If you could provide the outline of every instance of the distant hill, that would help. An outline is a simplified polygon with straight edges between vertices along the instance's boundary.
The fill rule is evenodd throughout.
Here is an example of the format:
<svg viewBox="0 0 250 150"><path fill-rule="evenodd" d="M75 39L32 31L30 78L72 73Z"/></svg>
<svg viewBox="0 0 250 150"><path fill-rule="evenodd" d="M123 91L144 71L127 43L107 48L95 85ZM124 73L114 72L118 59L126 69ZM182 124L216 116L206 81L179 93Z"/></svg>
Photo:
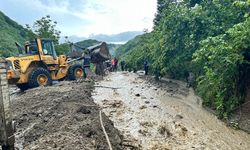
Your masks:
<svg viewBox="0 0 250 150"><path fill-rule="evenodd" d="M137 36L138 35L140 35L144 33L140 31L129 31L127 32L123 32L118 34L108 35L103 34L95 35L90 36L89 38L94 39L96 39L100 41L104 41L110 43L114 43L121 42L125 43L130 40Z"/></svg>
<svg viewBox="0 0 250 150"><path fill-rule="evenodd" d="M84 40L82 41L76 42L76 44L84 48L86 48L97 44L101 42L93 39L86 39L88 40Z"/></svg>
<svg viewBox="0 0 250 150"><path fill-rule="evenodd" d="M129 51L133 51L134 49L139 48L137 47L141 45L140 44L142 41L144 35L139 35L137 36L133 39L132 39L125 44L120 46L115 52L114 56L115 54L115 56L120 58L121 57L124 55L126 55Z"/></svg>
<svg viewBox="0 0 250 150"><path fill-rule="evenodd" d="M108 35L102 34L94 35L90 35L88 38L84 37L73 36L69 36L69 40L72 42L82 41L88 39L94 39L99 41L103 41L109 43L121 43L123 44L132 39L138 35L140 35L144 33L140 31L129 31L127 32L123 32L118 34Z"/></svg>
<svg viewBox="0 0 250 150"><path fill-rule="evenodd" d="M15 45L15 42L18 42L22 44L26 41L28 32L25 28L14 21L8 17L3 13L0 10L0 57L6 57L14 55L18 53L17 49Z"/></svg>

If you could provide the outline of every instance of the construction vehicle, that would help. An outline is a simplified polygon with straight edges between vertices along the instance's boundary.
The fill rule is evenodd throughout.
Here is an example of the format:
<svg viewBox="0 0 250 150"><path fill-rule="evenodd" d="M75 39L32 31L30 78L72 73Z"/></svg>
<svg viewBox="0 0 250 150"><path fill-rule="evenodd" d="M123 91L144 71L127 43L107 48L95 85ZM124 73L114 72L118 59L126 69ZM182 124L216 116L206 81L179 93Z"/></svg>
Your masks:
<svg viewBox="0 0 250 150"><path fill-rule="evenodd" d="M57 56L54 46L53 41L49 39L37 38L33 41L26 42L24 49L18 44L16 43L20 54L16 57L12 57L6 58L8 65L7 76L9 84L15 84L22 90L26 90L26 89L40 86L44 86L51 85L53 80L63 80L66 78L70 80L76 80L83 77L84 71L81 65L73 62L84 58L80 55L78 59L70 59L64 55ZM89 51L92 59L93 56L94 60L106 60L109 56L109 50L101 51L99 47L99 51ZM100 54L98 54L103 52L107 54Z"/></svg>

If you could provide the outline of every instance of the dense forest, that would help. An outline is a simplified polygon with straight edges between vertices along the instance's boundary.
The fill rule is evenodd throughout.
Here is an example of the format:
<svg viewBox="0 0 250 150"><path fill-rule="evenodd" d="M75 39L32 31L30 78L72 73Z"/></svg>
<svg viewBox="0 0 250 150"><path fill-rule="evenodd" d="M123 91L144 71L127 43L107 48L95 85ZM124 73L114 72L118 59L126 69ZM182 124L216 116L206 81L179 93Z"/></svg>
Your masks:
<svg viewBox="0 0 250 150"><path fill-rule="evenodd" d="M196 80L194 87L196 91L203 99L203 104L217 110L219 116L226 119L230 113L240 106L244 102L246 93L249 85L249 64L250 56L249 52L250 48L250 0L185 0L181 1L171 0L158 0L157 13L154 20L154 28L152 32L137 37L118 49L116 56L125 60L128 65L141 69L145 60L150 61L150 68L152 73L159 69L162 76L166 76L177 79L185 79L191 71L194 75Z"/></svg>

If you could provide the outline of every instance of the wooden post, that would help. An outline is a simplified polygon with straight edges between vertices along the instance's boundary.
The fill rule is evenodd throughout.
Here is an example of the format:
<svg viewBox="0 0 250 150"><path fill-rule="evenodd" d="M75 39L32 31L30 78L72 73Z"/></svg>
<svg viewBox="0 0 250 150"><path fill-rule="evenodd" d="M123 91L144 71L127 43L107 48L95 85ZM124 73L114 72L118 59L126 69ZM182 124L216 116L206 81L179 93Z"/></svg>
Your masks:
<svg viewBox="0 0 250 150"><path fill-rule="evenodd" d="M10 99L8 85L7 77L6 72L6 61L0 60L0 145L2 145L2 149L5 150L14 150L14 141L15 143L14 136L14 131L12 123L12 115L10 107Z"/></svg>

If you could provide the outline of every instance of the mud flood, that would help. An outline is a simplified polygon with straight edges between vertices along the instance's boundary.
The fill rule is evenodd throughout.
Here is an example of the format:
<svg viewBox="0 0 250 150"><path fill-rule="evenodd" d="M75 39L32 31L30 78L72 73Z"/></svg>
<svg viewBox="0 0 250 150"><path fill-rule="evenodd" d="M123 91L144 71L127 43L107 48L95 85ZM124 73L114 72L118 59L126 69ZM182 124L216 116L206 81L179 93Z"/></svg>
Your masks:
<svg viewBox="0 0 250 150"><path fill-rule="evenodd" d="M150 83L136 74L125 72L119 72L117 73L112 73L106 77L103 81L96 83L93 94L94 101L102 107L105 114L114 122L114 126L122 133L125 139L123 143L127 149L160 149L158 150L167 149L221 149L230 150L241 149L243 150L250 149L250 135L242 131L233 129L227 126L213 115L205 110L201 106L201 101L199 97L195 96L192 88L188 89L184 83L178 81L166 80L160 85L154 85Z"/></svg>
<svg viewBox="0 0 250 150"><path fill-rule="evenodd" d="M15 150L103 150L109 149L104 133L100 124L99 109L91 97L91 93L93 89L93 84L89 82L74 82L64 81L55 85L47 87L40 87L28 90L28 91L17 93L12 95L11 98L13 105L13 117L16 122L17 132L16 130L15 137L16 141L15 146ZM114 149L122 149L121 143L122 137L117 129L113 125L111 121L103 114L102 119L104 126L107 130L107 134L109 135L110 141Z"/></svg>

